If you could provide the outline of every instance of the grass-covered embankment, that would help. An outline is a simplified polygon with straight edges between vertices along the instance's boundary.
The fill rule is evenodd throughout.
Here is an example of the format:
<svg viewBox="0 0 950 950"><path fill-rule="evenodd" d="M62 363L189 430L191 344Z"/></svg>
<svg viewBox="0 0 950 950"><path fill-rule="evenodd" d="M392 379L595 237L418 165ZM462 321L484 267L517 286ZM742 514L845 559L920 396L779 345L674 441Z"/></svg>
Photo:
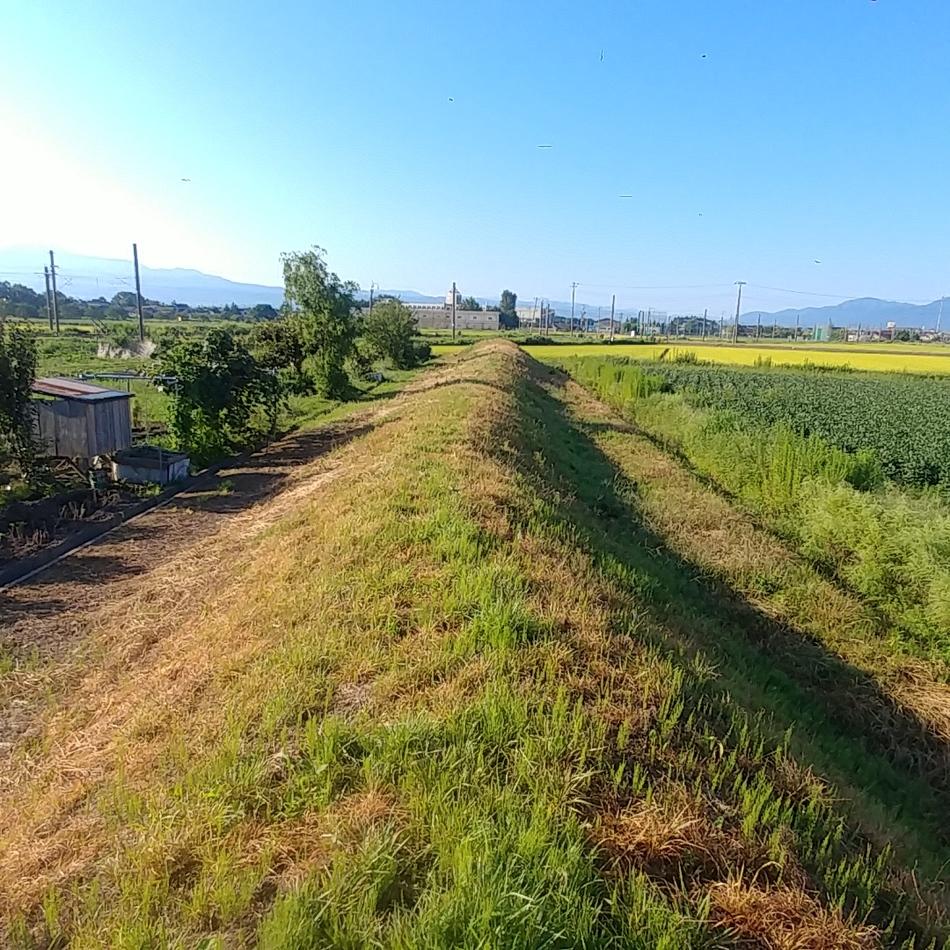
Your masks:
<svg viewBox="0 0 950 950"><path fill-rule="evenodd" d="M946 670L950 667L950 508L936 489L903 488L884 478L884 470L896 475L929 472L936 479L946 464L939 447L946 438L946 421L938 412L945 383L925 380L839 379L804 375L798 386L782 372L769 373L687 366L645 368L620 361L576 359L563 364L573 376L787 538L792 539L806 557L860 594L888 622L893 648L922 658ZM897 413L912 412L916 418L902 426ZM903 392L918 395L919 405L897 397ZM874 395L875 384L892 399ZM902 428L917 434L908 439Z"/></svg>
<svg viewBox="0 0 950 950"><path fill-rule="evenodd" d="M267 530L233 539L230 557L192 571L185 562L147 579L88 623L88 642L56 683L47 713L33 736L12 750L0 799L0 892L12 942L57 938L79 946L258 945L269 947L694 947L744 945L807 947L907 946L913 934L946 935L948 902L940 878L949 855L929 789L861 743L860 731L826 717L820 700L786 671L776 674L734 603L644 525L633 484L569 411L567 388L508 343L485 343L392 404L398 410L336 456L336 473Z"/></svg>

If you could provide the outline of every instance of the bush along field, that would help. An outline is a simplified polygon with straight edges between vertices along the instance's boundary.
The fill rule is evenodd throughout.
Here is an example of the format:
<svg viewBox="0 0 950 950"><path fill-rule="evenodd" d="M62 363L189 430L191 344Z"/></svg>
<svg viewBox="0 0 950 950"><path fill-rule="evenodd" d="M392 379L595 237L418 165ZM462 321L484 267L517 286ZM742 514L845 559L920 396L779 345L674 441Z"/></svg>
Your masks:
<svg viewBox="0 0 950 950"><path fill-rule="evenodd" d="M748 370L698 365L635 365L622 360L578 359L563 363L571 375L747 507L781 535L794 541L800 552L864 597L887 621L899 648L942 665L950 663L950 503L950 382L939 380L776 369Z"/></svg>
<svg viewBox="0 0 950 950"><path fill-rule="evenodd" d="M633 438L611 413L585 412L583 391L504 341L482 343L417 381L383 422L333 455L336 476L265 530L235 538L229 555L132 581L124 600L87 619L89 640L63 675L43 675L46 711L34 732L9 752L0 793L0 912L10 946L504 947L789 948L940 947L950 935L946 795L913 767L878 749L866 720L829 715L829 702L858 706L870 693L809 640L817 661L796 666L801 651L771 649L783 636L780 623L749 600L740 604L651 527L647 501L598 440ZM186 586L188 608L170 631L163 621L184 596L168 578Z"/></svg>

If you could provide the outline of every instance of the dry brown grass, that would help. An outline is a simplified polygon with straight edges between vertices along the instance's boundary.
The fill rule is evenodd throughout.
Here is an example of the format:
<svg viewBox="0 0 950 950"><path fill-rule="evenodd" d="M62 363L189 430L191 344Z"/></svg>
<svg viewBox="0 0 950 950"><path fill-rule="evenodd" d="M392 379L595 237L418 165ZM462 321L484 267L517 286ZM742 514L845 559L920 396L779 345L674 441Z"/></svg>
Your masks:
<svg viewBox="0 0 950 950"><path fill-rule="evenodd" d="M713 829L698 806L683 796L677 801L656 801L635 803L617 812L600 815L593 833L595 839L615 861L632 862L643 868L655 867L681 862L687 857L696 860L712 860L721 836Z"/></svg>
<svg viewBox="0 0 950 950"><path fill-rule="evenodd" d="M712 919L741 945L772 950L864 950L881 945L877 931L872 927L846 921L840 912L824 907L805 892L784 887L763 888L736 878L713 886L709 891L712 904Z"/></svg>

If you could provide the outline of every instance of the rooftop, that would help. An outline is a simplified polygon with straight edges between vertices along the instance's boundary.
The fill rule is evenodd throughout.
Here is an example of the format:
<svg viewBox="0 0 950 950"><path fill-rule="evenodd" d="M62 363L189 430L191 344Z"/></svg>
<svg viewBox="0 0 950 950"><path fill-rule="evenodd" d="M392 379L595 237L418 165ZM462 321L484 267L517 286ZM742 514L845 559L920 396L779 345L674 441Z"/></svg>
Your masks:
<svg viewBox="0 0 950 950"><path fill-rule="evenodd" d="M131 393L94 386L74 379L51 377L37 378L33 383L31 389L34 394L86 402L105 401L115 399L128 399L132 397Z"/></svg>

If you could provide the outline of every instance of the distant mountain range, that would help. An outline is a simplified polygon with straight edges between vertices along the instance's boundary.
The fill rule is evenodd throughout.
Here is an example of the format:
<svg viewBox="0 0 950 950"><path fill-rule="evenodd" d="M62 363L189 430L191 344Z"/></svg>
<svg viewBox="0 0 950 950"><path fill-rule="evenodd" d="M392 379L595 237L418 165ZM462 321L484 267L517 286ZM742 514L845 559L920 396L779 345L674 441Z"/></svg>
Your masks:
<svg viewBox="0 0 950 950"><path fill-rule="evenodd" d="M892 321L900 327L934 329L941 312L941 300L921 305L870 298L856 298L835 305L784 310L773 313L762 312L763 322L774 322L784 326L794 326L797 319L802 326L822 326L826 325L856 327L860 324L866 328L878 327ZM950 329L950 299L943 304L942 329ZM740 322L747 324L757 322L759 311L751 311L742 315Z"/></svg>
<svg viewBox="0 0 950 950"><path fill-rule="evenodd" d="M191 269L164 269L141 266L140 270L143 296L168 303L175 301L195 306L221 306L232 303L244 307L265 303L278 307L283 301L282 287L237 282ZM803 327L820 325L876 327L891 321L902 327L934 328L941 308L940 301L920 305L860 297L830 306L760 312L763 324L775 322L784 326L794 326L797 320ZM56 255L59 289L70 296L87 300L102 297L109 299L118 291L135 289L131 261L86 256L61 252ZM48 261L48 252L34 248L0 248L0 281L24 284L39 292L44 289L43 267ZM412 290L384 289L375 294L389 294L411 303L441 303L445 296L426 295ZM585 309L588 317L597 313L597 306L576 301L575 312L578 317ZM570 315L570 302L548 301L559 315ZM760 310L742 314L741 322L748 325L758 321ZM948 299L941 327L950 330L950 303ZM478 297L482 305L497 305L497 298ZM525 306L534 301L533 297L519 297L519 304ZM361 290L360 297L368 298L368 290ZM601 315L610 312L601 306Z"/></svg>
<svg viewBox="0 0 950 950"><path fill-rule="evenodd" d="M167 303L174 301L195 306L214 306L235 303L243 307L264 303L279 306L283 301L283 288L236 282L190 269L164 269L139 266L143 296ZM131 261L95 257L57 252L56 257L58 289L72 297L88 300L103 297L110 299L116 292L134 290L134 275ZM48 252L32 248L0 248L0 280L24 284L39 292L44 289L43 267L48 263Z"/></svg>
<svg viewBox="0 0 950 950"><path fill-rule="evenodd" d="M790 328L798 323L803 327L827 326L830 322L835 327L855 327L875 328L893 321L898 327L934 329L941 312L941 301L937 300L927 304L919 305L867 297L848 300L834 305L820 307L790 308L775 312L755 310L744 312L739 321L745 325L754 325L760 318L763 325L775 323ZM601 319L609 318L609 307L586 304L576 301L575 314L579 317L585 311L588 319L595 319L599 313ZM547 304L560 316L570 316L571 302L547 300ZM950 298L945 299L940 327L945 331L950 331ZM636 310L624 306L621 312L626 319L636 315ZM519 298L519 306L531 306L533 298ZM669 316L685 314L671 312Z"/></svg>

